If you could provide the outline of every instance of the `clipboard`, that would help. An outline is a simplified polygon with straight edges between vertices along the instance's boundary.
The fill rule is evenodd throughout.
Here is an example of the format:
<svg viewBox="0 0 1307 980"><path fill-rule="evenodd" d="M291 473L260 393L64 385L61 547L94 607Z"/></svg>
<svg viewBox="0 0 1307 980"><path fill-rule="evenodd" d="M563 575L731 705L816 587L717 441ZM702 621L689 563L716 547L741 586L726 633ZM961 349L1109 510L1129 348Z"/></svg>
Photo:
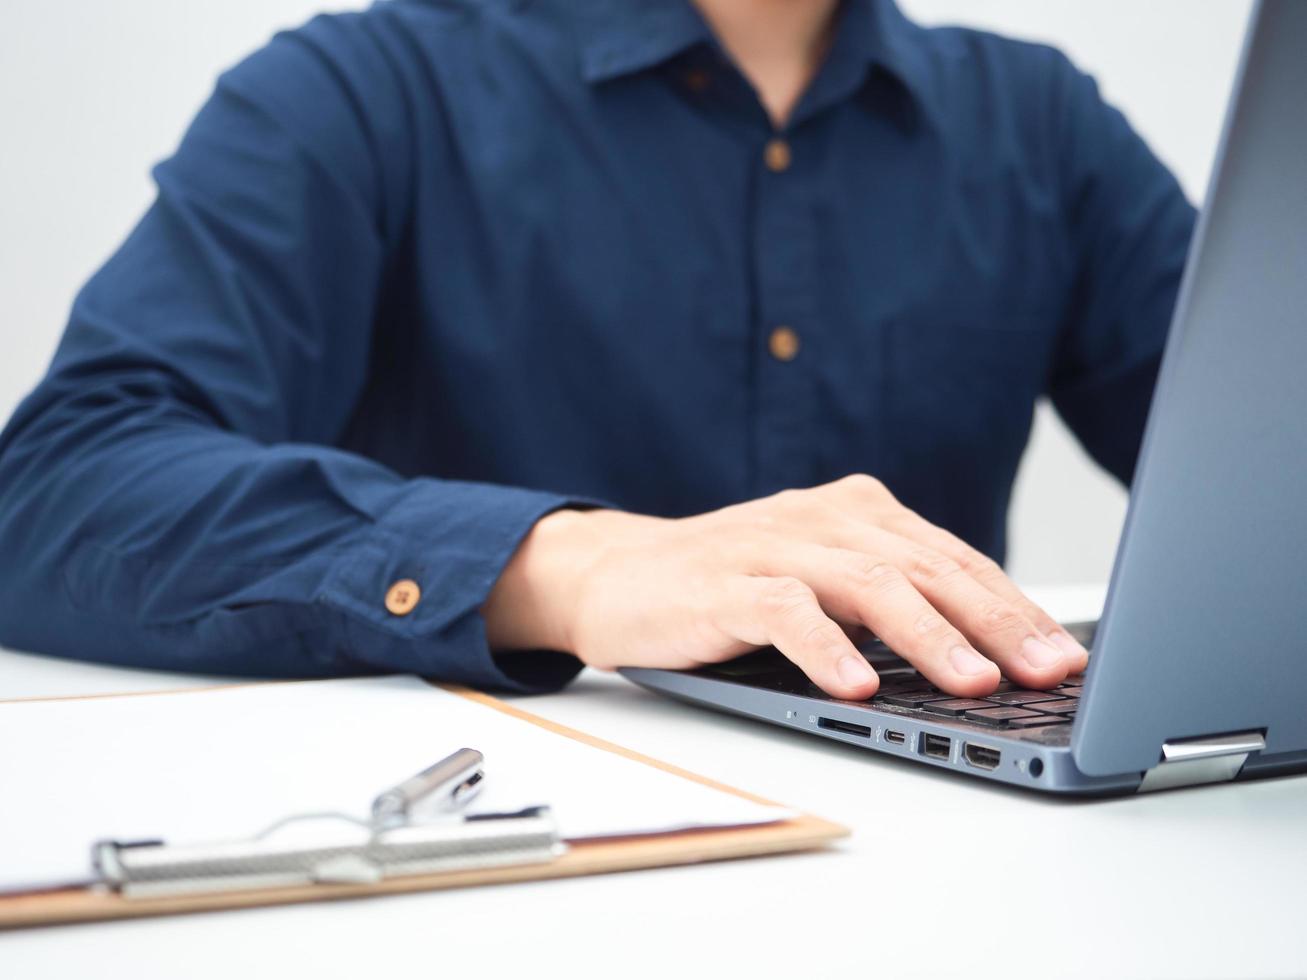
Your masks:
<svg viewBox="0 0 1307 980"><path fill-rule="evenodd" d="M408 875L365 884L341 883L136 898L130 898L106 889L79 887L0 896L0 930L334 900L580 876L744 858L818 849L850 834L846 827L806 813L762 825L703 829L571 842L566 853L550 862ZM454 685L437 685L444 690L559 735L716 790L766 806L773 802L538 716L486 694Z"/></svg>

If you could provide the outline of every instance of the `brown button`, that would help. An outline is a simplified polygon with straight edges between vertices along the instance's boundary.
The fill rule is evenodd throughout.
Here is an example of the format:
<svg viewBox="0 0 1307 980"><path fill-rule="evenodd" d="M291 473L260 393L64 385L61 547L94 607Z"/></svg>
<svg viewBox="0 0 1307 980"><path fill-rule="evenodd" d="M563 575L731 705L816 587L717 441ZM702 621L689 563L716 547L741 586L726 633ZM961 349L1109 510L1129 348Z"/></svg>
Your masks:
<svg viewBox="0 0 1307 980"><path fill-rule="evenodd" d="M408 615L417 605L421 597L421 591L419 586L414 580L404 579L395 582L389 588L385 597L385 607L392 614L398 616Z"/></svg>
<svg viewBox="0 0 1307 980"><path fill-rule="evenodd" d="M794 360L800 350L800 343L798 335L791 327L782 325L775 328L769 336L768 345L771 354L777 361L788 362Z"/></svg>
<svg viewBox="0 0 1307 980"><path fill-rule="evenodd" d="M695 93L703 93L708 87L711 80L709 73L705 70L696 68L686 71L683 77L684 83L689 90Z"/></svg>
<svg viewBox="0 0 1307 980"><path fill-rule="evenodd" d="M784 139L772 139L766 144L764 152L764 162L771 171L778 173L786 171L790 167L792 158L790 146Z"/></svg>

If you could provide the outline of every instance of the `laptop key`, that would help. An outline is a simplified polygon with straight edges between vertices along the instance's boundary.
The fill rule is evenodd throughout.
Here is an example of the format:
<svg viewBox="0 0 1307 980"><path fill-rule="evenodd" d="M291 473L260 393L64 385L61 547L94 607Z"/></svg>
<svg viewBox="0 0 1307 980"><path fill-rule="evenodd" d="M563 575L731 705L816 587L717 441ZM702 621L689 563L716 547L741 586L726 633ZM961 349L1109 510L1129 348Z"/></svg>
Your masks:
<svg viewBox="0 0 1307 980"><path fill-rule="evenodd" d="M936 691L914 690L916 691L902 691L882 696L878 695L873 699L873 703L881 703L910 708L916 708L933 701L950 700L952 696Z"/></svg>
<svg viewBox="0 0 1307 980"><path fill-rule="evenodd" d="M990 707L968 710L963 714L966 720L993 727L1003 727L1011 721L1039 717L1048 717L1024 708L1012 706Z"/></svg>
<svg viewBox="0 0 1307 980"><path fill-rule="evenodd" d="M946 700L929 702L922 705L922 709L929 713L956 717L969 710L984 708L990 706L988 702L976 699L955 698Z"/></svg>
<svg viewBox="0 0 1307 980"><path fill-rule="evenodd" d="M1081 697L1082 687L1066 687L1058 690L1058 694L1072 698L1077 698Z"/></svg>
<svg viewBox="0 0 1307 980"><path fill-rule="evenodd" d="M888 678L882 678L877 694L885 695L907 693L914 693L923 690L923 683L920 677L908 679Z"/></svg>
<svg viewBox="0 0 1307 980"><path fill-rule="evenodd" d="M1030 728L1034 727L1069 724L1071 720L1063 715L1039 714L1031 711L1032 717L1013 719L1009 722L1010 727L1017 728Z"/></svg>
<svg viewBox="0 0 1307 980"><path fill-rule="evenodd" d="M1032 705L1037 711L1064 715L1074 713L1077 709L1080 702L1076 699L1072 698L1056 702L1043 702Z"/></svg>
<svg viewBox="0 0 1307 980"><path fill-rule="evenodd" d="M987 701L1007 705L1019 705L1036 702L1056 700L1062 696L1060 692L1054 692L1027 690L1018 689L1007 692L999 692L986 697Z"/></svg>

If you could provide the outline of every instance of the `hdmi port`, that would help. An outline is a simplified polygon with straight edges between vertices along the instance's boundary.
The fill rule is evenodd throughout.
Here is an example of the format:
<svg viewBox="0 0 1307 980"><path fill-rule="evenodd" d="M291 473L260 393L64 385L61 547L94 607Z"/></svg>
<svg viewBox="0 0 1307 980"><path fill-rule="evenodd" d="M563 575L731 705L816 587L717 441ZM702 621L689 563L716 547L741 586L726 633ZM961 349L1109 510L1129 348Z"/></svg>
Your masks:
<svg viewBox="0 0 1307 980"><path fill-rule="evenodd" d="M993 770L997 768L1001 760L1001 751L987 746L970 743L964 743L964 756L968 764L974 767L986 770Z"/></svg>
<svg viewBox="0 0 1307 980"><path fill-rule="evenodd" d="M860 725L824 717L818 717L818 728L839 732L844 734L866 738L871 738L871 727Z"/></svg>

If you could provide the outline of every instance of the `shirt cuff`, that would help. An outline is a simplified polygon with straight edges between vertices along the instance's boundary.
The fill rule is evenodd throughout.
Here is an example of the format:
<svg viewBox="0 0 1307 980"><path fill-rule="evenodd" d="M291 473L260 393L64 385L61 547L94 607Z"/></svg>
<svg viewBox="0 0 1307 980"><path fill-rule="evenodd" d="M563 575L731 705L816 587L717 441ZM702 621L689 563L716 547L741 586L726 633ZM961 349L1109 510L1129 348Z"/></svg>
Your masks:
<svg viewBox="0 0 1307 980"><path fill-rule="evenodd" d="M477 687L528 693L558 690L583 669L579 659L557 651L514 651L495 656L490 651L480 610L518 546L537 521L555 509L608 507L600 501L497 485L427 479L409 480L397 502L337 559L318 600L343 613L344 645L351 658L370 667L416 674Z"/></svg>

